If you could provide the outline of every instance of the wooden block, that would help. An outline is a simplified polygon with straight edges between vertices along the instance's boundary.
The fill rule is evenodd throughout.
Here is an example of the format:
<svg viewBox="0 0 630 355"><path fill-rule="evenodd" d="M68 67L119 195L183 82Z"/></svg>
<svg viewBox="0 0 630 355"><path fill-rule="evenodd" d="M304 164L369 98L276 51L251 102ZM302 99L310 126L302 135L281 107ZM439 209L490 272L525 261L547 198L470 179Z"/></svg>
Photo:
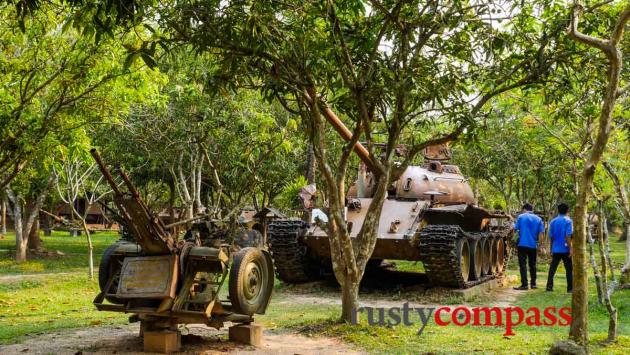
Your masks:
<svg viewBox="0 0 630 355"><path fill-rule="evenodd" d="M258 347L262 345L262 326L258 324L250 323L252 324L241 324L233 326L229 328L229 340Z"/></svg>
<svg viewBox="0 0 630 355"><path fill-rule="evenodd" d="M181 343L181 333L178 331L167 330L149 331L145 329L144 332L144 352L169 353L180 351Z"/></svg>

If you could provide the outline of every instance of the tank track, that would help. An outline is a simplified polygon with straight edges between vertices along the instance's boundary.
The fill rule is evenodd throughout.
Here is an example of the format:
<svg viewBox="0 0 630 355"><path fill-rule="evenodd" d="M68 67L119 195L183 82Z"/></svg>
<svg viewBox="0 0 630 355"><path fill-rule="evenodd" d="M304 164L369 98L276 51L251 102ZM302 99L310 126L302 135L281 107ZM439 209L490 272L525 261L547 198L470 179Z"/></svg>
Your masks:
<svg viewBox="0 0 630 355"><path fill-rule="evenodd" d="M460 265L457 256L457 244L458 240L465 238L469 241L476 240L485 237L496 237L496 233L470 233L464 232L458 225L428 225L419 232L419 240L418 247L421 251L421 260L424 263L427 275L431 284L438 286L444 286L460 288L468 288L495 278L498 275L488 275L482 276L477 280L468 281L464 279L460 269Z"/></svg>
<svg viewBox="0 0 630 355"><path fill-rule="evenodd" d="M271 223L268 228L268 233L270 248L276 271L277 277L281 280L288 283L299 283L311 281L317 278L316 272L313 267L313 263L308 256L306 246L299 238L301 231L309 227L309 224L300 220L278 220Z"/></svg>

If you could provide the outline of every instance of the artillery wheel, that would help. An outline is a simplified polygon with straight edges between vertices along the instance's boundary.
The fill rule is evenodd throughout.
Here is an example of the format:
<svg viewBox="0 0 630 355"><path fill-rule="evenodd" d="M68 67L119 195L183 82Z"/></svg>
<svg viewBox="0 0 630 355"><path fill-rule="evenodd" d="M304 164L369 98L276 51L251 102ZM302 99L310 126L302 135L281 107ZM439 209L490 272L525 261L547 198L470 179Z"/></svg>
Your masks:
<svg viewBox="0 0 630 355"><path fill-rule="evenodd" d="M244 314L250 316L262 309L265 308L271 294L273 286L273 278L268 276L273 272L269 267L261 251L256 248L248 247L240 250L235 256L233 264L230 270L229 281L229 296L233 309L237 313Z"/></svg>
<svg viewBox="0 0 630 355"><path fill-rule="evenodd" d="M101 259L99 266L98 279L100 291L103 292L111 275L116 275L113 277L119 277L119 275L122 265L115 260L112 260L112 254L118 249L119 245L127 242L119 241L106 248ZM106 296L105 299L114 304L120 304L124 303L122 300L116 297ZM112 293L116 292L118 285L118 281L116 278L112 285Z"/></svg>

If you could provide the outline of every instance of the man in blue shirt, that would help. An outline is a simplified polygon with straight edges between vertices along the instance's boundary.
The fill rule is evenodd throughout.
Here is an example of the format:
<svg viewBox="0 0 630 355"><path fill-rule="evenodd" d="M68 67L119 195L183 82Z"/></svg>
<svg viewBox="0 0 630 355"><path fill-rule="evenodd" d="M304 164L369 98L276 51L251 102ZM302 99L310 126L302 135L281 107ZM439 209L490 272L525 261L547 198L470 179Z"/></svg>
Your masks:
<svg viewBox="0 0 630 355"><path fill-rule="evenodd" d="M551 243L552 260L549 271L546 289L548 291L553 291L553 281L558 265L562 259L566 272L567 288L567 292L572 292L572 259L571 261L572 251L571 236L573 232L572 220L566 215L568 211L568 205L561 202L558 206L558 216L551 221L549 227L549 235Z"/></svg>
<svg viewBox="0 0 630 355"><path fill-rule="evenodd" d="M518 258L521 277L521 286L513 288L516 290L528 290L527 269L527 264L529 264L529 269L531 280L531 289L537 288L536 283L536 268L537 242L544 232L544 225L542 219L533 213L533 206L526 202L523 207L523 213L519 215L515 223L514 228L519 233L518 246Z"/></svg>

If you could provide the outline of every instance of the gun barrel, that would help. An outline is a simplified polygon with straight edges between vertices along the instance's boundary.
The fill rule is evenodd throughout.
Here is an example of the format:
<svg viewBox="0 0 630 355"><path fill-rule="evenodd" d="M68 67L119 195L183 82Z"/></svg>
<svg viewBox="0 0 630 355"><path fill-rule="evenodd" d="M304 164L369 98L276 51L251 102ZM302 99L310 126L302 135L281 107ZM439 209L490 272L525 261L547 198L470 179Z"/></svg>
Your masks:
<svg viewBox="0 0 630 355"><path fill-rule="evenodd" d="M345 125L337 115L326 105L323 110L324 116L327 120L345 141L350 141L352 138L352 133ZM353 150L358 156L365 165L371 170L375 170L373 162L371 157L368 151L361 143L357 142L354 147ZM304 97L309 104L313 104L313 100L307 92L304 92Z"/></svg>
<svg viewBox="0 0 630 355"><path fill-rule="evenodd" d="M116 195L121 195L121 191L119 189L110 172L102 161L100 156L95 148L91 148L90 152L99 167L100 170L112 189Z"/></svg>
<svg viewBox="0 0 630 355"><path fill-rule="evenodd" d="M123 180L125 184L131 193L135 198L139 198L140 196L137 190L131 181L128 175L119 167L118 167L114 170L116 170Z"/></svg>

